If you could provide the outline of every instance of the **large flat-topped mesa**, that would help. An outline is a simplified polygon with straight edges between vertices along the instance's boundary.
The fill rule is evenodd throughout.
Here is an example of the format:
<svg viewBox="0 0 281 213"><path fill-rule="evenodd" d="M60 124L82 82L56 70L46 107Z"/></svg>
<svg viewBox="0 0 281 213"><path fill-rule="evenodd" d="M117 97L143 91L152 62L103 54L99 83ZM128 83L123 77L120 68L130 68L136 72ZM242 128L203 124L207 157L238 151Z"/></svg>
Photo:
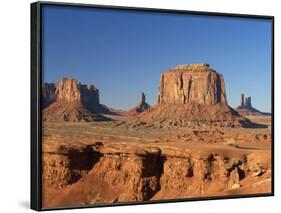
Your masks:
<svg viewBox="0 0 281 213"><path fill-rule="evenodd" d="M155 123L156 126L161 125L165 126L188 127L209 126L232 127L240 126L247 127L253 125L249 120L241 116L230 107L228 106L226 96L225 86L223 76L210 67L208 64L181 64L165 72L161 73L158 97L158 104L142 113L137 117L142 121Z"/></svg>
<svg viewBox="0 0 281 213"><path fill-rule="evenodd" d="M158 98L158 103L181 104L196 103L206 105L214 105L220 103L227 103L226 98L224 82L223 76L218 73L207 64L181 64L171 69L166 72L161 73L160 80L160 84Z"/></svg>

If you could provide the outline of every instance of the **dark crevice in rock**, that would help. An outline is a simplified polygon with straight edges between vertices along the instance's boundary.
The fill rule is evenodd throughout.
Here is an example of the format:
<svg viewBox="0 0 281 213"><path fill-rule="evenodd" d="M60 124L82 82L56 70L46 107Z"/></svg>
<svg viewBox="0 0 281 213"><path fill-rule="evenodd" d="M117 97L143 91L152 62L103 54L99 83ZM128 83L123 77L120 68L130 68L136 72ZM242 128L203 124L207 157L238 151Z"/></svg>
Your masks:
<svg viewBox="0 0 281 213"><path fill-rule="evenodd" d="M222 85L221 82L221 76L218 76L216 88L216 96L217 102L221 102L222 91L221 90Z"/></svg>
<svg viewBox="0 0 281 213"><path fill-rule="evenodd" d="M192 83L192 78L190 78L190 80L188 82L188 88L187 92L188 90L187 95L187 100L188 102L190 98L190 94Z"/></svg>

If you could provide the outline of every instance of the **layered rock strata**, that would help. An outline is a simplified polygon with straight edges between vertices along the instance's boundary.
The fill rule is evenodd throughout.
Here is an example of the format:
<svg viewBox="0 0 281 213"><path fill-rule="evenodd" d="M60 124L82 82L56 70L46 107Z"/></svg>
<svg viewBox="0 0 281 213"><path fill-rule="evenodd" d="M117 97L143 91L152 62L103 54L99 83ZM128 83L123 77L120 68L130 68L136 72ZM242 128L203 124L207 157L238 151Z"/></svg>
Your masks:
<svg viewBox="0 0 281 213"><path fill-rule="evenodd" d="M185 126L191 127L201 125L228 127L242 126L245 127L251 126L251 121L241 116L227 105L227 101L224 80L222 75L218 73L207 64L189 64L187 65L179 65L165 72L160 74L160 82L158 98L158 104L140 115L139 119L146 122L177 122L180 126L183 122Z"/></svg>
<svg viewBox="0 0 281 213"><path fill-rule="evenodd" d="M246 193L262 193L270 190L271 165L270 156L270 152L264 152L250 153L246 151L222 149L215 149L211 152L203 149L199 150L195 148L182 147L172 143L168 145L165 143L142 145L132 144L128 146L127 144L106 144L98 142L91 145L93 146L78 145L75 147L67 149L63 145L43 146L44 165L43 168L43 184L46 188L43 197L43 203L45 207L49 206L108 203L155 200L162 199L174 199L215 195L229 195L237 193L243 194L243 187L251 187L252 182L256 186ZM71 160L75 157L80 160L75 162Z"/></svg>
<svg viewBox="0 0 281 213"><path fill-rule="evenodd" d="M43 87L42 97L43 99L43 121L71 121L75 122L80 121L89 121L110 120L99 113L105 113L109 110L99 103L99 90L93 85L87 85L81 84L75 79L65 78L56 84L51 84L45 83Z"/></svg>
<svg viewBox="0 0 281 213"><path fill-rule="evenodd" d="M188 65L180 65L172 69L167 72L161 73L160 78L160 82L158 100L158 104L184 104L193 103L207 105L214 105L220 103L227 104L226 95L223 76L219 74L214 70L210 68L208 64L190 64Z"/></svg>

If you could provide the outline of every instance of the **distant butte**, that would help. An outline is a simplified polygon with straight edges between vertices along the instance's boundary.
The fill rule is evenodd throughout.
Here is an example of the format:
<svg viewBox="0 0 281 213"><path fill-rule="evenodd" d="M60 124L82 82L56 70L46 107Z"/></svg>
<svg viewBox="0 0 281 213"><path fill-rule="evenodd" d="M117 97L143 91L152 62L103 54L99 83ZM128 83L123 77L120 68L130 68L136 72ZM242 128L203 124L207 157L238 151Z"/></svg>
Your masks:
<svg viewBox="0 0 281 213"><path fill-rule="evenodd" d="M270 113L265 113L258 110L252 106L252 101L251 96L247 97L242 93L241 96L240 100L240 104L235 110L240 113L239 114L244 116L253 115L270 115Z"/></svg>
<svg viewBox="0 0 281 213"><path fill-rule="evenodd" d="M43 121L69 121L73 122L84 121L93 121L110 120L99 113L106 113L107 108L99 103L99 90L93 85L80 84L76 79L70 78L64 78L56 84L52 83L43 83L42 95Z"/></svg>
<svg viewBox="0 0 281 213"><path fill-rule="evenodd" d="M129 115L133 115L141 113L145 111L151 107L146 101L146 98L144 93L142 91L141 96L141 100L139 104L128 112Z"/></svg>

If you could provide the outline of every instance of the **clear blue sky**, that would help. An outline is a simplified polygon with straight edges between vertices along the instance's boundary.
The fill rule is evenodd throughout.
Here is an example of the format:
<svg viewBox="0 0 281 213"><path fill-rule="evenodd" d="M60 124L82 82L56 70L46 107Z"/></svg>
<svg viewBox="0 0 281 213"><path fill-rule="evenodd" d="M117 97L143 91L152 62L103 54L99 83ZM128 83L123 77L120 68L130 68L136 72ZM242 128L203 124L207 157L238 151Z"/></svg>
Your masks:
<svg viewBox="0 0 281 213"><path fill-rule="evenodd" d="M156 104L160 73L178 64L199 63L208 63L216 70L224 76L229 106L235 107L239 105L241 91L252 97L252 104L259 110L270 112L271 106L271 22L268 20L190 15L108 10L88 8L49 6L43 6L43 80L47 82L57 82L64 77L74 77L82 83L94 83L100 91L100 99L102 103L114 108L127 109L134 107L140 100L141 91L145 93L149 104Z"/></svg>

